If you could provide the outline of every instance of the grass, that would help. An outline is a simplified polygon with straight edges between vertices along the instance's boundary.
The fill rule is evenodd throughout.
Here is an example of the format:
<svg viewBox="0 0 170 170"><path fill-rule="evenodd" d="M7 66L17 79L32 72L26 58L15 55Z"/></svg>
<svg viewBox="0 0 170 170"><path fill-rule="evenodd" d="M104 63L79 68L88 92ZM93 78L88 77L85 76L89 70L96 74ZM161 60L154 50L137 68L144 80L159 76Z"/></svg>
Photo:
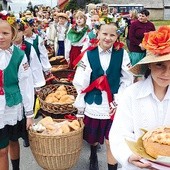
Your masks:
<svg viewBox="0 0 170 170"><path fill-rule="evenodd" d="M166 25L170 25L170 20L155 20L150 22L153 22L156 28L160 27L158 26Z"/></svg>

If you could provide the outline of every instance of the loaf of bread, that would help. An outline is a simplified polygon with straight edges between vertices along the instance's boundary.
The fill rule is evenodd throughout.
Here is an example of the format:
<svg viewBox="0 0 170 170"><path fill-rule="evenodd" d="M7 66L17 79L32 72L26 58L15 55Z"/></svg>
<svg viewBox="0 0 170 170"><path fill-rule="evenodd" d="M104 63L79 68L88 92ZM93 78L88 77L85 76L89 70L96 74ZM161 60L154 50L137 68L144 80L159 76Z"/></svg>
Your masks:
<svg viewBox="0 0 170 170"><path fill-rule="evenodd" d="M159 156L170 156L170 127L161 127L152 131L148 131L142 138L143 142L143 145L147 154L148 154L154 158L157 158Z"/></svg>

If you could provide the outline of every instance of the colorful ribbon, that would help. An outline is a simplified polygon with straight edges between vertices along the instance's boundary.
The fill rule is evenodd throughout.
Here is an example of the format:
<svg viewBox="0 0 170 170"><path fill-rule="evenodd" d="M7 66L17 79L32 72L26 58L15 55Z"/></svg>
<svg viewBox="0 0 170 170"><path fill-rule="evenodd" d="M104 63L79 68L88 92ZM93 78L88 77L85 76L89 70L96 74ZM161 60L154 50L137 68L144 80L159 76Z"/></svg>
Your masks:
<svg viewBox="0 0 170 170"><path fill-rule="evenodd" d="M3 82L3 72L4 71L0 70L0 95L4 95Z"/></svg>

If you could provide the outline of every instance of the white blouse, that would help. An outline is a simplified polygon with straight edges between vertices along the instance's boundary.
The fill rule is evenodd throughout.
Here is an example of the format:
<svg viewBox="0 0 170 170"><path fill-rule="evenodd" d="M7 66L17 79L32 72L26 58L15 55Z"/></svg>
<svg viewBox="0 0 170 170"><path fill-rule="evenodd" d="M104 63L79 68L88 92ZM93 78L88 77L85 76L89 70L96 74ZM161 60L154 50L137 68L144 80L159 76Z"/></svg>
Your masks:
<svg viewBox="0 0 170 170"><path fill-rule="evenodd" d="M163 100L161 101L158 100L154 93L154 91L151 77L149 76L146 80L140 81L127 88L124 94L119 103L115 117L110 131L109 138L111 150L113 155L120 164L122 164L122 170L136 170L141 169L136 167L129 163L128 164L128 159L132 152L126 144L125 139L135 141L143 134L140 129L142 128L147 130L151 130L158 127L165 125L170 125L170 89L169 87Z"/></svg>
<svg viewBox="0 0 170 170"><path fill-rule="evenodd" d="M50 70L51 69L51 65L49 61L48 54L46 47L45 47L43 39L39 36L38 37L38 46L40 54L40 60L42 67L43 71L45 72ZM32 42L36 39L36 35L37 34L33 33L32 37L24 37L26 41L27 41L32 44L34 43Z"/></svg>
<svg viewBox="0 0 170 170"><path fill-rule="evenodd" d="M84 114L92 118L101 119L108 119L110 118L109 114L110 108L109 110L109 105L107 97L107 93L104 91L102 91L102 96L103 100L101 105L98 105L94 103L90 105L87 103L85 103L84 99L85 93L81 93L81 91L88 87L90 83L90 76L92 71L87 57L87 53L86 52L82 59L79 66L78 66L74 77L73 84L75 87L78 93L78 95L74 104L76 108L80 111L84 111ZM132 74L128 72L128 66L130 62L128 54L124 49L122 68L121 72L122 76L120 79L120 86L119 90L118 94L113 95L117 98L115 99L117 103L118 101L118 95L119 94L128 86L133 83L133 78ZM105 52L99 47L98 46L99 52L99 56L101 65L104 71L106 71L109 65L111 57L112 48Z"/></svg>
<svg viewBox="0 0 170 170"><path fill-rule="evenodd" d="M20 65L18 70L18 74L19 86L22 97L22 103L9 107L6 105L5 96L6 95L0 95L0 129L4 127L6 125L15 125L17 122L18 121L22 120L23 116L23 108L24 106L26 116L28 117L33 116L34 95L33 79L30 67L26 68L25 65L27 64L28 66L28 63L26 55L25 55ZM1 60L0 65L0 69L3 70L7 67L11 59L12 54L14 45L13 47L12 45L8 50L1 50L0 48L0 56Z"/></svg>

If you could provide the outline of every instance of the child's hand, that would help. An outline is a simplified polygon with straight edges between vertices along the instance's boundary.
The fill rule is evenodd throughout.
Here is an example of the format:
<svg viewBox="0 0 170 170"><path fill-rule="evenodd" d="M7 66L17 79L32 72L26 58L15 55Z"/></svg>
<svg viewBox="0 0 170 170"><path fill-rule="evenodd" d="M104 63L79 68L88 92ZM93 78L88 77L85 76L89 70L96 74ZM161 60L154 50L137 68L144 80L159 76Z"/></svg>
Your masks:
<svg viewBox="0 0 170 170"><path fill-rule="evenodd" d="M27 118L26 124L26 128L28 131L33 124L34 123L33 118Z"/></svg>
<svg viewBox="0 0 170 170"><path fill-rule="evenodd" d="M153 168L152 168L150 163L143 163L139 160L141 160L141 157L138 155L133 154L129 157L128 162L136 166L137 167L142 168L143 169L144 168L152 170L151 169L153 170Z"/></svg>

